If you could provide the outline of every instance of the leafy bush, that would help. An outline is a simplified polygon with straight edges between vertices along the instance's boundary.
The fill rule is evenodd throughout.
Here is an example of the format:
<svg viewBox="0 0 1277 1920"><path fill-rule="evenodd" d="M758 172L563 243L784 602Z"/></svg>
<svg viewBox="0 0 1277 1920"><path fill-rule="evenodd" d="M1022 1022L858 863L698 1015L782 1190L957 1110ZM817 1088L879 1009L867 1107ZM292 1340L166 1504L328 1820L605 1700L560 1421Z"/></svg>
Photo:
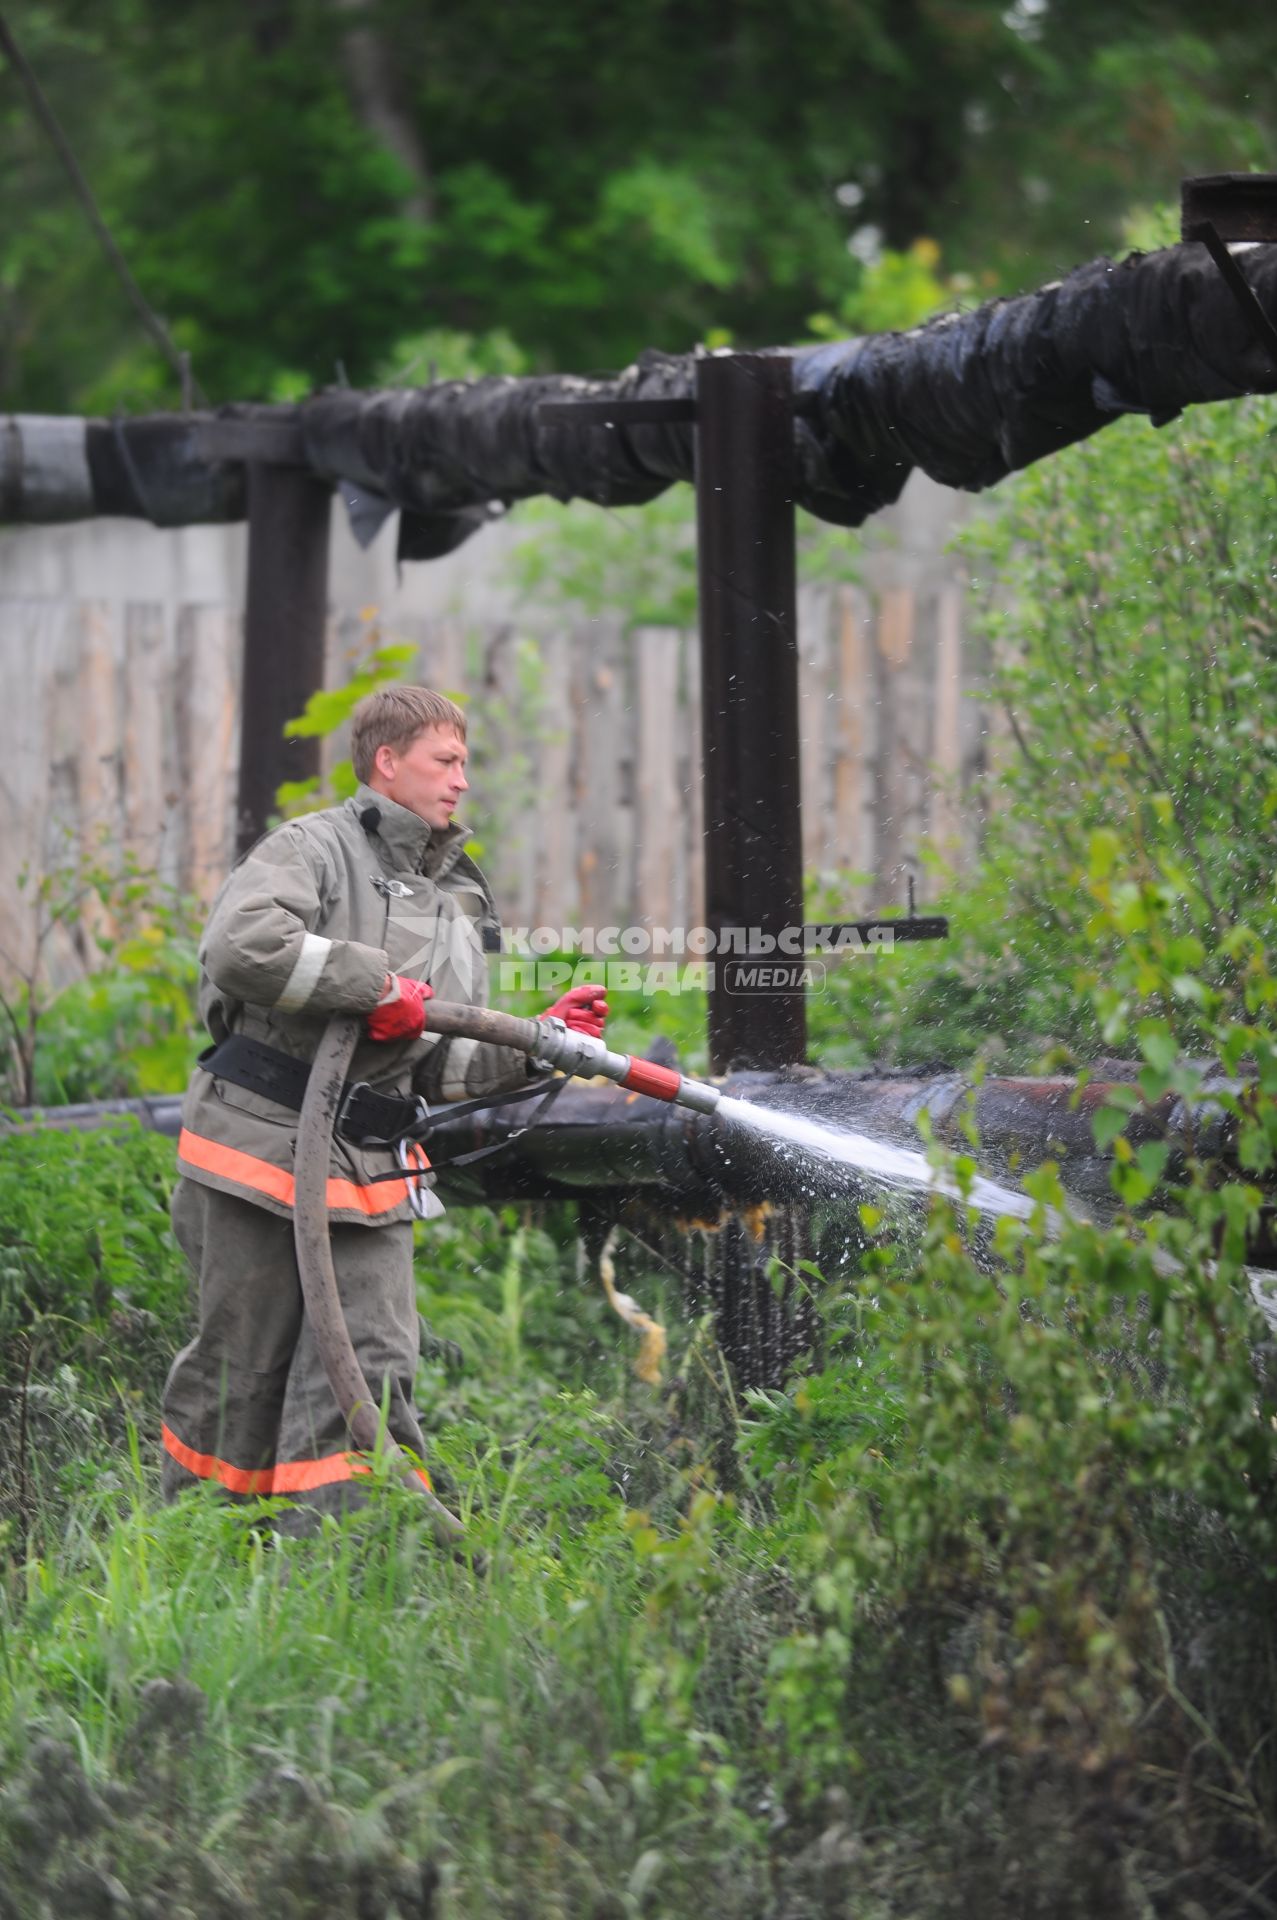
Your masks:
<svg viewBox="0 0 1277 1920"><path fill-rule="evenodd" d="M68 1506L105 1478L116 1482L128 1420L148 1417L156 1407L161 1383L189 1322L189 1273L169 1227L168 1203L174 1168L173 1143L122 1121L108 1130L0 1135L0 1553L11 1525L17 1544L61 1527Z"/></svg>
<svg viewBox="0 0 1277 1920"><path fill-rule="evenodd" d="M1084 884L1091 834L1105 830L1127 849L1156 848L1185 875L1176 918L1206 945L1198 966L1208 980L1232 967L1219 945L1228 930L1246 921L1261 938L1271 938L1277 914L1271 879L1277 843L1277 564L1270 535L1277 494L1272 457L1277 411L1269 400L1198 410L1160 434L1141 421L1124 422L1018 480L1006 511L982 520L965 545L986 590L984 627L998 660L997 695L1016 734L1016 749L1001 774L1004 793L990 838L997 877L1029 930L1066 960L1084 948L1089 909Z"/></svg>
<svg viewBox="0 0 1277 1920"><path fill-rule="evenodd" d="M28 918L0 950L0 1003L7 1045L0 1073L0 1099L16 1105L55 1104L178 1090L183 1086L199 1046L195 1001L198 979L196 906L128 855L120 856L92 832L78 839L68 834L58 858L41 873L25 872L20 883ZM57 944L70 946L84 974L67 983L51 957Z"/></svg>
<svg viewBox="0 0 1277 1920"><path fill-rule="evenodd" d="M187 1307L186 1267L169 1227L168 1202L174 1168L173 1143L123 1120L109 1129L68 1132L42 1131L0 1136L0 1351L3 1377L11 1379L25 1339L38 1336L44 1357L83 1357L87 1349L114 1356L126 1370L137 1361L136 1333L144 1325L155 1325L158 1337L170 1339L184 1323Z"/></svg>
<svg viewBox="0 0 1277 1920"><path fill-rule="evenodd" d="M1118 966L1131 930L1115 921L1097 929L1089 886L1093 842L1173 890L1164 912L1164 937L1181 941L1179 975L1230 993L1241 976L1236 942L1270 945L1277 927L1277 642L1277 565L1271 537L1277 494L1272 455L1277 402L1259 399L1195 410L1170 428L1130 418L1010 481L960 539L972 569L977 626L992 654L991 706L1000 710L1008 736L986 778L987 816L980 862L974 873L936 872L937 908L951 914L950 941L830 966L826 991L811 1001L812 1031L830 1064L994 1063L1011 1069L1085 1062L1114 1047L1117 1032L1091 995L1091 981ZM851 882L842 878L814 908L828 918Z"/></svg>
<svg viewBox="0 0 1277 1920"><path fill-rule="evenodd" d="M364 611L360 633L344 684L337 688L322 688L310 696L302 713L287 722L284 731L287 738L323 739L345 728L357 703L376 688L399 681L417 659L415 645L384 638L373 607ZM349 758L335 763L325 782L316 777L282 783L276 793L276 804L282 817L291 818L337 803L355 793L358 782Z"/></svg>
<svg viewBox="0 0 1277 1920"><path fill-rule="evenodd" d="M1021 482L983 550L995 557L1017 648L1002 684L1025 744L948 952L908 952L837 973L812 1028L851 1057L991 1057L990 1022L1008 1058L1122 1046L1140 1055L1140 1077L1095 1116L1096 1143L1112 1148L1114 1221L1069 1219L1054 1166L1030 1176L1034 1219L977 1228L962 1206L936 1200L907 1233L877 1207L824 1239L825 1366L737 1408L723 1391L709 1325L681 1325L670 1285L636 1254L632 1287L669 1322L675 1387L664 1401L632 1377L624 1333L577 1271L571 1219L553 1209L452 1215L420 1239L420 1300L437 1333L468 1352L461 1372L434 1358L422 1373L430 1449L463 1509L484 1566L440 1558L400 1489L315 1541L267 1543L267 1510L198 1500L156 1512L142 1445L88 1403L93 1343L139 1309L174 1339L186 1288L162 1215L168 1148L140 1138L13 1139L0 1152L10 1432L25 1326L44 1338L32 1376L59 1476L38 1477L0 1579L0 1908L192 1911L547 1912L927 1920L977 1911L993 1920L1178 1920L1267 1913L1277 1865L1273 1577L1277 1556L1277 1383L1272 1332L1245 1259L1277 1162L1277 1031L1270 872L1275 798L1267 549L1242 510L1248 476L1265 500L1266 409L1239 408L1162 440L1131 426ZM1127 1137L1133 1109L1180 1102L1185 1140ZM641 1047L656 1011L638 999L618 1008L617 1039ZM116 1341L127 1405L148 1372Z"/></svg>

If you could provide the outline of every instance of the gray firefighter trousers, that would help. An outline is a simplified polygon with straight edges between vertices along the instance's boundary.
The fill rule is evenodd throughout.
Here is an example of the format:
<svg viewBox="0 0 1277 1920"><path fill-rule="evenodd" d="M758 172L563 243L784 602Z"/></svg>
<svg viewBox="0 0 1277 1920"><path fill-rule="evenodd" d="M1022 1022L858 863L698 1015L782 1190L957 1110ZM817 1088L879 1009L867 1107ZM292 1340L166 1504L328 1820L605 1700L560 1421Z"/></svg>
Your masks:
<svg viewBox="0 0 1277 1920"><path fill-rule="evenodd" d="M361 1503L369 1464L354 1451L306 1319L295 1257L292 1220L189 1179L181 1179L171 1203L174 1230L198 1281L198 1331L170 1369L163 1397L163 1485L166 1499L201 1481L213 1481L234 1497L286 1495L316 1510L339 1513ZM336 1225L331 1229L333 1259L343 1311L375 1404L388 1406L387 1431L419 1460L424 1442L412 1400L420 1338L412 1264L412 1223L400 1221L378 1226Z"/></svg>

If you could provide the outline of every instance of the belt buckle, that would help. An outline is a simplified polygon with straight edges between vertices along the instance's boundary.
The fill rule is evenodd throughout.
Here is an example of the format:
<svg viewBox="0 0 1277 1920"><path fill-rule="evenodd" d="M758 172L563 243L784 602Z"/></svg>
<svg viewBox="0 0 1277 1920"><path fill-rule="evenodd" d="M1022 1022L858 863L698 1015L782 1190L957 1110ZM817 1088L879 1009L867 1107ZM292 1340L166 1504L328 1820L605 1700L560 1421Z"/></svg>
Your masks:
<svg viewBox="0 0 1277 1920"><path fill-rule="evenodd" d="M334 1122L334 1132L352 1140L354 1144L365 1144L345 1132L348 1116L348 1111L354 1098L361 1093L371 1091L368 1082L351 1082L346 1085Z"/></svg>

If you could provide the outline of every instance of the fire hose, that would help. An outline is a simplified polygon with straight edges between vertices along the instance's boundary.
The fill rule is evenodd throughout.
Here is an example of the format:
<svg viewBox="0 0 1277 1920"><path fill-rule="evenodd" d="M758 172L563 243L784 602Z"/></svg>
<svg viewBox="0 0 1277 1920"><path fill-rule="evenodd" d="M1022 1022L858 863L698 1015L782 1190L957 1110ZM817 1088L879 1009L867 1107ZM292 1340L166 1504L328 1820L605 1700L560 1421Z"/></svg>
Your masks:
<svg viewBox="0 0 1277 1920"><path fill-rule="evenodd" d="M439 1544L455 1544L464 1534L462 1523L432 1492L409 1457L381 1427L379 1412L351 1339L339 1297L329 1232L327 1184L336 1121L346 1092L346 1075L361 1029L360 1019L339 1014L330 1020L314 1057L301 1110L295 1164L294 1236L303 1300L328 1380L357 1449L386 1458L394 1471L423 1497ZM488 1009L431 1000L427 1008L427 1031L442 1038L461 1037L517 1049L548 1070L586 1078L602 1076L633 1091L707 1114L715 1112L721 1098L717 1088L690 1079L663 1065L611 1051L602 1040L574 1031L558 1019L523 1019Z"/></svg>

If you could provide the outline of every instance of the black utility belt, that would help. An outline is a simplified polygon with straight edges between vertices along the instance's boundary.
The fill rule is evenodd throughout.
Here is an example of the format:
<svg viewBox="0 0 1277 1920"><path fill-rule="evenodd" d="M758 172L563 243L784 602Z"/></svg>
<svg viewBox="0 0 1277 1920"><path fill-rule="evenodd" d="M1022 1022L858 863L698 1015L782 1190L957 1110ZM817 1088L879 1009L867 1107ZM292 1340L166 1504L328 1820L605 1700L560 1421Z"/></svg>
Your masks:
<svg viewBox="0 0 1277 1920"><path fill-rule="evenodd" d="M299 1113L302 1108L310 1075L310 1063L236 1032L200 1055L198 1064L208 1073ZM346 1082L335 1131L354 1144L389 1145L420 1129L427 1112L424 1100L376 1093L366 1082Z"/></svg>
<svg viewBox="0 0 1277 1920"><path fill-rule="evenodd" d="M462 1168L500 1153L547 1113L569 1082L567 1078L541 1076L505 1092L450 1104L431 1117L425 1099L378 1094L364 1082L346 1082L334 1131L353 1144L369 1147L395 1147L401 1142L421 1143L443 1119L455 1124L465 1118L536 1098L538 1102L529 1120L503 1137L453 1156L442 1165ZM200 1055L198 1065L209 1073L300 1113L310 1076L310 1063L241 1034L232 1034ZM374 1176L374 1181L399 1177L393 1173Z"/></svg>

